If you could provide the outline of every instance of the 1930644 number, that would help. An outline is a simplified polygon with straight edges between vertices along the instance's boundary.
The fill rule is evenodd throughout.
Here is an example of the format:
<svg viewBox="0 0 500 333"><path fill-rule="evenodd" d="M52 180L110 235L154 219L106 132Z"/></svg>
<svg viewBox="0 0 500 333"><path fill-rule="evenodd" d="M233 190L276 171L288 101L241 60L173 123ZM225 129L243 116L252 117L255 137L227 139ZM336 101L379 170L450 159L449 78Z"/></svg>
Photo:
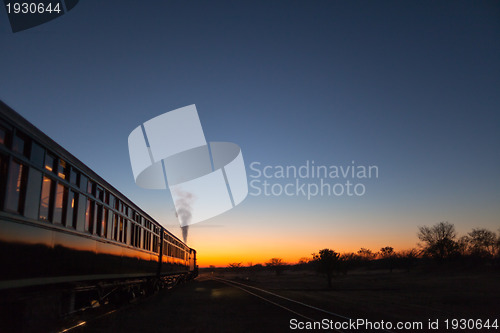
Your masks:
<svg viewBox="0 0 500 333"><path fill-rule="evenodd" d="M447 319L444 320L447 331L448 329L455 330L471 330L492 329L497 330L499 326L496 318L490 322L490 319L485 320L479 319Z"/></svg>
<svg viewBox="0 0 500 333"><path fill-rule="evenodd" d="M46 4L42 3L30 2L26 2L20 3L14 2L16 3L7 3L6 6L8 14L31 14L56 13L61 13L60 2L54 4L50 3Z"/></svg>

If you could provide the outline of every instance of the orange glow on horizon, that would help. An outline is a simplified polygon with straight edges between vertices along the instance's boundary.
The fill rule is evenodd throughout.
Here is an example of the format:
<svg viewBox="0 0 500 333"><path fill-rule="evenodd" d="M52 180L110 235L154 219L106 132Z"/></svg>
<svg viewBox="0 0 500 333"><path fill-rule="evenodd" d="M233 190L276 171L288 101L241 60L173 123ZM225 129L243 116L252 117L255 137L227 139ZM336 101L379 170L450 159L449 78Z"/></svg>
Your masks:
<svg viewBox="0 0 500 333"><path fill-rule="evenodd" d="M382 237L354 237L333 237L329 235L316 237L300 234L279 238L272 234L246 233L241 233L238 238L233 234L230 238L222 229L212 233L208 237L205 229L201 237L192 232L189 245L197 250L197 258L199 267L208 267L212 265L218 267L226 267L231 263L240 263L244 266L264 264L272 258L281 258L285 263L295 264L302 258L312 259L312 253L318 253L320 249L329 248L340 253L356 252L361 248L367 248L376 254L382 247L391 246L397 251L405 250L417 247L416 235L407 235L410 237L387 237L387 241Z"/></svg>

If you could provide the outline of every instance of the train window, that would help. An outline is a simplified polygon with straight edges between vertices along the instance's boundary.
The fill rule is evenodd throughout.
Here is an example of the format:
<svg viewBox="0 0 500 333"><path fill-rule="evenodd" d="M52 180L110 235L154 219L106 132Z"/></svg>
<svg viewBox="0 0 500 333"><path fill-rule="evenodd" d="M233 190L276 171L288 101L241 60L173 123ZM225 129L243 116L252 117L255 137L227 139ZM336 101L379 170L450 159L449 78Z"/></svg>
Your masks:
<svg viewBox="0 0 500 333"><path fill-rule="evenodd" d="M72 227L76 229L77 218L77 214L78 208L77 210L78 200L78 193L75 192L69 189L68 194L67 206L66 221L66 226L68 227Z"/></svg>
<svg viewBox="0 0 500 333"><path fill-rule="evenodd" d="M88 180L87 191L90 194L95 194L95 184L90 180Z"/></svg>
<svg viewBox="0 0 500 333"><path fill-rule="evenodd" d="M100 236L102 232L102 226L103 210L103 206L100 204L96 204L96 234Z"/></svg>
<svg viewBox="0 0 500 333"><path fill-rule="evenodd" d="M87 189L87 185L88 179L85 175L81 174L80 175L80 185L79 183L80 188L82 191L86 191Z"/></svg>
<svg viewBox="0 0 500 333"><path fill-rule="evenodd" d="M32 142L31 147L31 162L35 165L39 167L43 167L43 162L45 153L44 148L35 142Z"/></svg>
<svg viewBox="0 0 500 333"><path fill-rule="evenodd" d="M18 131L14 136L12 142L12 150L17 153L21 154L27 157L29 156L29 148L28 150L29 144L29 139L23 134Z"/></svg>
<svg viewBox="0 0 500 333"><path fill-rule="evenodd" d="M51 204L52 190L54 185L54 181L46 176L44 176L42 186L41 198L40 203L40 219L48 221L52 220L51 219Z"/></svg>
<svg viewBox="0 0 500 333"><path fill-rule="evenodd" d="M96 199L101 200L99 201L103 201L104 197L104 191L101 187L96 185L95 191L95 195Z"/></svg>
<svg viewBox="0 0 500 333"><path fill-rule="evenodd" d="M77 186L79 185L78 182L80 174L79 174L77 170L72 167L70 169L69 182Z"/></svg>
<svg viewBox="0 0 500 333"><path fill-rule="evenodd" d="M137 224L133 223L131 223L131 245L135 247L137 247L137 237L138 231Z"/></svg>
<svg viewBox="0 0 500 333"><path fill-rule="evenodd" d="M48 152L45 157L45 169L49 171L49 172L53 172L55 173L56 166L55 163L55 158L51 155Z"/></svg>
<svg viewBox="0 0 500 333"><path fill-rule="evenodd" d="M123 243L127 244L129 243L128 238L128 228L129 220L125 219L124 218L123 235Z"/></svg>
<svg viewBox="0 0 500 333"><path fill-rule="evenodd" d="M136 233L136 247L141 247L141 238L142 228L138 225L136 225L137 232Z"/></svg>
<svg viewBox="0 0 500 333"><path fill-rule="evenodd" d="M91 199L87 199L87 207L85 215L85 231L87 231L92 234L94 231L94 223L95 207L94 203Z"/></svg>
<svg viewBox="0 0 500 333"><path fill-rule="evenodd" d="M144 248L149 251L150 250L151 250L150 244L151 242L151 236L150 232L146 231L144 233L144 243L145 247Z"/></svg>
<svg viewBox="0 0 500 333"><path fill-rule="evenodd" d="M23 215L28 218L37 220L39 217L40 195L42 186L42 173L34 168L29 168L26 186L25 202Z"/></svg>
<svg viewBox="0 0 500 333"><path fill-rule="evenodd" d="M124 219L121 215L120 217L119 224L119 231L118 240L119 242L123 242L124 225Z"/></svg>
<svg viewBox="0 0 500 333"><path fill-rule="evenodd" d="M110 194L109 195L109 203L108 203L110 207L113 207L115 202L115 198L114 195Z"/></svg>
<svg viewBox="0 0 500 333"><path fill-rule="evenodd" d="M137 246L135 245L136 243L135 239L136 235L136 224L132 222L131 225L130 232L131 236L130 238L132 247L133 246Z"/></svg>
<svg viewBox="0 0 500 333"><path fill-rule="evenodd" d="M9 147L10 139L10 130L9 130L2 126L0 126L0 144Z"/></svg>
<svg viewBox="0 0 500 333"><path fill-rule="evenodd" d="M56 186L55 203L53 215L53 222L55 223L59 223L64 224L65 222L67 205L68 195L68 189L63 185L59 183Z"/></svg>
<svg viewBox="0 0 500 333"><path fill-rule="evenodd" d="M114 240L118 240L118 231L119 223L118 214L113 214L114 218L113 219L113 233L112 237Z"/></svg>
<svg viewBox="0 0 500 333"><path fill-rule="evenodd" d="M59 161L58 176L63 179L67 179L68 175L69 168L68 168L67 164L64 160L60 159Z"/></svg>
<svg viewBox="0 0 500 333"><path fill-rule="evenodd" d="M103 237L107 237L108 221L108 209L106 208L102 208L103 210L101 221L101 231L100 235Z"/></svg>
<svg viewBox="0 0 500 333"><path fill-rule="evenodd" d="M22 212L24 205L24 198L26 186L27 174L27 167L13 160L11 160L9 168L9 175L7 181L7 190L5 202L5 209L8 210L20 213L24 213Z"/></svg>

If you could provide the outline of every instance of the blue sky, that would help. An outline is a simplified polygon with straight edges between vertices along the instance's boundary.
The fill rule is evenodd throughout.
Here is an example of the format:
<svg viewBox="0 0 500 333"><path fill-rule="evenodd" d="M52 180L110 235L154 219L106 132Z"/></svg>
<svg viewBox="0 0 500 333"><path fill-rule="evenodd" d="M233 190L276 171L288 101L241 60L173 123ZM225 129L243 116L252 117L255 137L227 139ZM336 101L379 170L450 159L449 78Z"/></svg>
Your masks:
<svg viewBox="0 0 500 333"><path fill-rule="evenodd" d="M362 164L379 166L380 177L367 183L367 194L357 198L250 197L232 211L190 229L191 245L209 251L209 242L220 242L229 237L241 239L266 233L266 242L284 238L282 245L268 249L286 259L291 247L307 238L303 257L322 247L345 249L367 247L395 246L401 248L415 246L417 227L447 220L456 225L461 235L476 226L496 231L500 226L500 114L500 4L496 1L428 1L418 2L382 1L271 1L199 1L81 1L72 11L46 24L13 35L3 7L0 12L1 61L0 66L0 98L110 182L179 235L170 193L144 190L134 184L127 148L127 135L141 123L167 111L195 103L208 141L231 141L240 145L247 168L253 160L268 165L301 165L307 160L326 165Z"/></svg>

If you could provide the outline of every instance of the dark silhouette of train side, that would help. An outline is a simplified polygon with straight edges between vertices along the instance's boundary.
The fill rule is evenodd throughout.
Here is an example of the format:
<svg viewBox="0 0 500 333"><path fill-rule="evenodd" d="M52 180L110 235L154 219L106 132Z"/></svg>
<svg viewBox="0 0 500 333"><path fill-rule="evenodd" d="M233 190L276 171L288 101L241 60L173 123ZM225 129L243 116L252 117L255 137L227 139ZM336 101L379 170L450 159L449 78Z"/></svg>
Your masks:
<svg viewBox="0 0 500 333"><path fill-rule="evenodd" d="M0 100L0 325L7 325L5 329L23 328L19 323L56 318L99 304L133 298L146 293L152 293L160 289L197 276L196 251L190 248L84 164Z"/></svg>

